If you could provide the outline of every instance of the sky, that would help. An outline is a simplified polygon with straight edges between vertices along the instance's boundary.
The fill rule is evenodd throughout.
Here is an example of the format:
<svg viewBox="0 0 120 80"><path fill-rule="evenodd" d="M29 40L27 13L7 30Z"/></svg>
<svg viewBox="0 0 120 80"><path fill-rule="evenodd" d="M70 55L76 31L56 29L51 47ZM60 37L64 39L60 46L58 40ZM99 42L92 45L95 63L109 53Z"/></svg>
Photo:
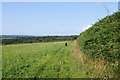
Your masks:
<svg viewBox="0 0 120 80"><path fill-rule="evenodd" d="M78 35L83 31L84 31L89 28L93 24L100 19L104 18L105 16L113 13L114 12L118 11L118 7L117 2L3 2L2 5L2 34L5 35L34 35L38 36L55 35ZM109 10L109 13L106 11Z"/></svg>

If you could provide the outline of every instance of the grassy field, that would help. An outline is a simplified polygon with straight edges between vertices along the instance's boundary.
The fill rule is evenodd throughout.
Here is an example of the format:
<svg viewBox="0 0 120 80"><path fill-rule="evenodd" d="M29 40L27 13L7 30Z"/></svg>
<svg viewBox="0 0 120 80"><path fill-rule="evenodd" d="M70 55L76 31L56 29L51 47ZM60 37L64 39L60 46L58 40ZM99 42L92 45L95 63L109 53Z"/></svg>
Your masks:
<svg viewBox="0 0 120 80"><path fill-rule="evenodd" d="M2 46L0 44L0 80L2 77Z"/></svg>
<svg viewBox="0 0 120 80"><path fill-rule="evenodd" d="M77 61L74 57L71 48L72 50L72 41L69 41L68 44L68 46L64 46L64 43L66 42L58 42L40 43L22 44L8 45L4 45L2 48L2 58L3 62L2 67L3 65L3 70L2 77L5 78L28 78L28 77L32 78L36 77L41 78L88 78L89 76L88 74L87 76L88 70L86 67L82 67L81 63Z"/></svg>

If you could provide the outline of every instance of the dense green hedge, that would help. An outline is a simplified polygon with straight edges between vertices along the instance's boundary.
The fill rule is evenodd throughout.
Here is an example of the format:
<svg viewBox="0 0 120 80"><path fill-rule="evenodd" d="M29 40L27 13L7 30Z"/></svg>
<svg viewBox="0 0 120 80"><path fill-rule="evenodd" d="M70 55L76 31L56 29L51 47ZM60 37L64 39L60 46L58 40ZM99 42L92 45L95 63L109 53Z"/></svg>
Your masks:
<svg viewBox="0 0 120 80"><path fill-rule="evenodd" d="M91 57L96 59L97 58L104 59L110 62L116 62L114 61L118 60L120 53L120 12L115 12L117 13L113 13L112 15L107 16L104 18L95 23L92 27L81 33L80 32L80 36L79 36L77 41L78 41L81 51L86 54L90 56Z"/></svg>

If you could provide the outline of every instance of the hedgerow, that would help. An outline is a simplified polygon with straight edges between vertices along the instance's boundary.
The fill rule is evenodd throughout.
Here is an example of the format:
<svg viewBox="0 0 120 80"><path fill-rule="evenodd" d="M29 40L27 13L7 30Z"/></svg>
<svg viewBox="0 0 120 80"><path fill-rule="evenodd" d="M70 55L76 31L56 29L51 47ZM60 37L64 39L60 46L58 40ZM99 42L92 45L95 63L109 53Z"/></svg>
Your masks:
<svg viewBox="0 0 120 80"><path fill-rule="evenodd" d="M84 53L88 55L93 58L98 59L104 59L108 61L109 62L116 63L114 62L118 61L120 52L120 45L119 47L120 39L120 12L116 12L111 15L107 16L104 18L100 20L93 25L92 26L92 27L81 33L80 34L80 35L77 40L80 47L80 50Z"/></svg>

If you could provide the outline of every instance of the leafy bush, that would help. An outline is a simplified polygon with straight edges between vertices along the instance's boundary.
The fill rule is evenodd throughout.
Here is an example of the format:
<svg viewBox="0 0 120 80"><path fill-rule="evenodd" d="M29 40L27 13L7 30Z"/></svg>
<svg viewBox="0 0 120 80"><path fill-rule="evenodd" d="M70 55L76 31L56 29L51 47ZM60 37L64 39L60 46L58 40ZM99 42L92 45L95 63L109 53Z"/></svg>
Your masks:
<svg viewBox="0 0 120 80"><path fill-rule="evenodd" d="M80 35L77 40L79 44L81 51L86 54L93 58L105 59L106 60L113 63L118 60L120 56L119 55L120 51L119 46L120 48L119 44L120 40L120 12L116 12L109 16L107 16L104 18L95 23L92 27L85 31L81 33L80 34Z"/></svg>

